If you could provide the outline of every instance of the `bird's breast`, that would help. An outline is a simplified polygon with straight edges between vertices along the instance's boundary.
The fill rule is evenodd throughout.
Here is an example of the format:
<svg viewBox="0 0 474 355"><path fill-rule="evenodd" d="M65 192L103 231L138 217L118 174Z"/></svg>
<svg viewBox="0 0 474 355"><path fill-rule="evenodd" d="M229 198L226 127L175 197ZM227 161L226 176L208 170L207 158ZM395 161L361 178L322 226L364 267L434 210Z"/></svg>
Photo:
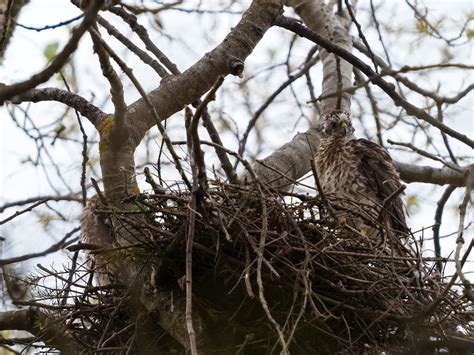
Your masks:
<svg viewBox="0 0 474 355"><path fill-rule="evenodd" d="M359 185L356 180L357 160L353 149L347 141L339 140L322 141L315 160L318 178L322 188L325 193L341 193L345 194L355 190L359 190Z"/></svg>

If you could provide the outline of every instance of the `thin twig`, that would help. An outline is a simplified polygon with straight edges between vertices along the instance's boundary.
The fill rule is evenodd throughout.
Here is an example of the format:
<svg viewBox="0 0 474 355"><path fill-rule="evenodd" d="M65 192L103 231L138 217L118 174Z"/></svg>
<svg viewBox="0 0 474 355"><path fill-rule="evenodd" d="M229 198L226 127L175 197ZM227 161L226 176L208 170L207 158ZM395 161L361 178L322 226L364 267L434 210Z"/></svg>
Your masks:
<svg viewBox="0 0 474 355"><path fill-rule="evenodd" d="M434 223L432 227L433 233L433 239L435 255L436 258L441 258L441 246L439 237L439 233L442 220L442 217L445 205L452 193L457 187L450 184L445 190L440 198L437 203L437 207L435 212ZM437 268L440 276L442 275L442 263L439 259L436 263Z"/></svg>
<svg viewBox="0 0 474 355"><path fill-rule="evenodd" d="M456 244L455 255L454 255L456 271L458 275L464 286L464 295L472 302L474 302L474 294L471 283L465 276L462 270L462 265L460 259L460 255L462 247L464 244L464 223L466 214L466 210L468 205L470 201L472 188L470 186L466 186L465 192L463 200L459 207L459 220L458 235L456 240ZM472 238L470 243L474 242L474 238Z"/></svg>

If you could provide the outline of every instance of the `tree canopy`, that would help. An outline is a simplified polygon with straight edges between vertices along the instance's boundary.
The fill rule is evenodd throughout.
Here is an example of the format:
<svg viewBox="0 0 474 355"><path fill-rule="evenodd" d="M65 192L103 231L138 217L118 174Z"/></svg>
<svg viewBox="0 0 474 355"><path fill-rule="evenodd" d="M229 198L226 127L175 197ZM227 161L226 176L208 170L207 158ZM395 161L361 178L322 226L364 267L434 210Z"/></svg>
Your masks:
<svg viewBox="0 0 474 355"><path fill-rule="evenodd" d="M70 1L59 6L39 1L4 0L0 2L0 106L3 143L0 260L2 269L4 309L0 314L0 346L8 351L46 349L63 353L241 353L432 352L442 349L467 354L473 351L472 235L473 142L472 47L474 13L467 0L448 3L304 0L136 1ZM389 151L405 184L380 205L381 211L404 192L412 229L408 239L368 238L332 212L342 203L337 196L325 196L313 163L321 140L321 117L342 112L350 117L357 137L375 142ZM351 200L351 213L387 236L379 217L361 216L361 205Z"/></svg>

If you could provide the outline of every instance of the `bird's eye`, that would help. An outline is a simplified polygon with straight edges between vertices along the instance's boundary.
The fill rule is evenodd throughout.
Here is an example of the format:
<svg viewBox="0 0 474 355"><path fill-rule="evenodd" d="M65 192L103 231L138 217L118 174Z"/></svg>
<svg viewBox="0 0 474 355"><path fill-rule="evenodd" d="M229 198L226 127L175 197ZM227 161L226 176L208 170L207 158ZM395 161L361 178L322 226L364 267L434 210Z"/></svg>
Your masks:
<svg viewBox="0 0 474 355"><path fill-rule="evenodd" d="M334 128L337 126L337 123L334 121L331 122L331 127Z"/></svg>

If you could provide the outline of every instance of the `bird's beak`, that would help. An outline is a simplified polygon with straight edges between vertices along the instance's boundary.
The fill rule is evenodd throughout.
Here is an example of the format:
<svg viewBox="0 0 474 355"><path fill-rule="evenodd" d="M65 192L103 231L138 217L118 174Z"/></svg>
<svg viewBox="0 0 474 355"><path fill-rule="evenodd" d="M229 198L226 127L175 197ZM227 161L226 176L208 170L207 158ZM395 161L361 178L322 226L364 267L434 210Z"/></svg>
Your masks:
<svg viewBox="0 0 474 355"><path fill-rule="evenodd" d="M340 126L343 130L345 136L347 132L347 127L348 127L346 122L344 121L343 120L340 124Z"/></svg>

